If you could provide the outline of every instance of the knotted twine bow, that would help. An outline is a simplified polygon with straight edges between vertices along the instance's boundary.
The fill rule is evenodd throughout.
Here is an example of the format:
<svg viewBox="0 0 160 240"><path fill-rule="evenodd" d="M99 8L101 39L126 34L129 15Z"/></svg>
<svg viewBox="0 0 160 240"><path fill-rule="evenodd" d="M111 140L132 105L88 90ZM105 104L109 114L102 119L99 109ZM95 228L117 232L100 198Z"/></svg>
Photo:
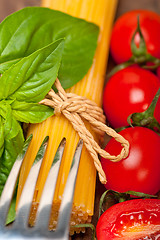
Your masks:
<svg viewBox="0 0 160 240"><path fill-rule="evenodd" d="M83 141L94 161L94 164L98 172L100 181L104 184L107 182L106 177L98 157L98 153L102 157L110 160L114 162L117 162L124 158L128 157L129 147L129 142L125 139L113 129L105 125L105 117L103 114L103 110L99 107L92 101L84 97L71 93L66 93L62 87L58 79L56 79L55 84L56 89L57 87L58 93L55 93L53 89L51 89L45 99L43 99L40 103L51 107L55 109L55 114L58 114L62 113L71 123L79 135L79 136ZM121 143L122 147L123 147L119 155L115 156L110 154L104 150L100 148L100 147L94 139L92 135L86 127L82 119L82 118L87 120L91 125L94 129L100 133L106 133L110 136L115 138L116 141Z"/></svg>

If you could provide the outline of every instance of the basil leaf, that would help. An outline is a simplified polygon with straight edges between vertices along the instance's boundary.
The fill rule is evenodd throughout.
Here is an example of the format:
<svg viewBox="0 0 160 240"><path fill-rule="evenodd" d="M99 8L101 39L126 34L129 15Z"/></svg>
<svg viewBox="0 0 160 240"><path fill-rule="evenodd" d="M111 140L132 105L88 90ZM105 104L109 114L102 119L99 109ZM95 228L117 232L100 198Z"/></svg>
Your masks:
<svg viewBox="0 0 160 240"><path fill-rule="evenodd" d="M11 203L8 214L6 222L6 224L12 223L15 219L16 215L16 210L15 212L16 206L16 195L15 193Z"/></svg>
<svg viewBox="0 0 160 240"><path fill-rule="evenodd" d="M57 40L57 41L43 48L24 58L16 64L11 66L9 70L4 73L1 78L1 86L0 99L8 98L13 99L17 99L18 101L33 102L38 102L43 99L48 92L51 88L57 76L59 68L63 50L64 40Z"/></svg>
<svg viewBox="0 0 160 240"><path fill-rule="evenodd" d="M53 109L44 105L42 105L35 103L30 103L14 101L11 105L13 113L13 114L16 119L17 120L21 122L30 123L39 123L45 120L49 117L53 115L54 112Z"/></svg>
<svg viewBox="0 0 160 240"><path fill-rule="evenodd" d="M11 109L8 109L8 113L7 114L6 119L3 126L4 128L4 150L2 155L0 158L0 196L2 191L8 176L16 158L22 148L24 143L24 139L22 130L20 125L13 116L12 113Z"/></svg>
<svg viewBox="0 0 160 240"><path fill-rule="evenodd" d="M13 138L17 135L18 135L19 131L22 131L19 123L17 121L13 116L12 113L11 106L6 104L6 110L7 108L6 115L4 125L4 139L5 139L9 140Z"/></svg>
<svg viewBox="0 0 160 240"><path fill-rule="evenodd" d="M9 101L3 100L1 101L0 102L0 116L4 119L5 119L8 111L8 108L11 109L10 104L12 102L14 101L12 101L10 102L11 101L7 102Z"/></svg>
<svg viewBox="0 0 160 240"><path fill-rule="evenodd" d="M10 60L12 61L5 62L2 64L0 64L0 73L6 72L4 71L8 69L11 67L11 66L21 60L21 57L20 59Z"/></svg>
<svg viewBox="0 0 160 240"><path fill-rule="evenodd" d="M15 62L22 58L27 56L60 38L65 38L65 45L59 73L59 78L64 88L67 88L73 85L80 80L81 80L91 66L97 43L99 28L95 24L87 22L84 20L76 18L62 12L42 7L28 7L14 13L6 18L0 25L0 37L1 41L0 50L0 72L2 73L10 67Z"/></svg>
<svg viewBox="0 0 160 240"><path fill-rule="evenodd" d="M1 157L4 150L4 130L2 118L0 115L0 157Z"/></svg>

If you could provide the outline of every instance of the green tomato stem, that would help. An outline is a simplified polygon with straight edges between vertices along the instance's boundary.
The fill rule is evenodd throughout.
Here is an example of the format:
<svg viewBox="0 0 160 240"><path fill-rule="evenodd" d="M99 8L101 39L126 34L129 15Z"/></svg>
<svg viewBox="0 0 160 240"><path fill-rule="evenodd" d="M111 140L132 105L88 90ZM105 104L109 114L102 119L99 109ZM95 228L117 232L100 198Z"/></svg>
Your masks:
<svg viewBox="0 0 160 240"><path fill-rule="evenodd" d="M137 27L132 37L131 44L131 49L132 53L135 58L138 57L138 58L146 55L147 52L146 45L143 35L141 31L139 19L139 15L137 18ZM140 38L140 40L139 47L137 47L134 40L135 40L135 37L137 33L139 34Z"/></svg>
<svg viewBox="0 0 160 240"><path fill-rule="evenodd" d="M155 69L159 66L160 66L160 59L157 58L148 53L145 41L140 26L139 17L138 15L137 22L137 27L132 37L131 42L131 50L132 54L131 58L127 61L122 63L115 66L107 76L107 77L111 78L110 77L120 70L124 69L125 68L134 64L137 64L143 68L148 69L154 70ZM140 38L140 42L138 47L136 46L135 41L135 37L137 33L139 34ZM152 63L152 65L148 65L147 63Z"/></svg>
<svg viewBox="0 0 160 240"><path fill-rule="evenodd" d="M150 105L147 109L146 111L139 113L135 113L131 114L128 118L128 123L132 126L140 126L149 128L155 131L160 132L160 123L155 119L154 114L156 105L160 95L160 88L159 88L155 96Z"/></svg>

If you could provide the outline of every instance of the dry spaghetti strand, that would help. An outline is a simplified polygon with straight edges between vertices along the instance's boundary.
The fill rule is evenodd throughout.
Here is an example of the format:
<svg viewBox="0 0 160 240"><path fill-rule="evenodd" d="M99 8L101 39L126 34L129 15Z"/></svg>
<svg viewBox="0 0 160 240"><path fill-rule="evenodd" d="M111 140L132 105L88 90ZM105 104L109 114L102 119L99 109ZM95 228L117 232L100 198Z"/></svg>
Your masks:
<svg viewBox="0 0 160 240"><path fill-rule="evenodd" d="M98 153L101 156L114 162L117 162L128 156L129 150L129 142L125 139L113 129L105 125L105 117L103 114L103 110L99 107L93 102L84 97L71 93L66 93L62 87L58 79L56 79L55 84L56 89L57 87L58 93L55 93L53 89L51 89L45 99L43 99L40 103L51 107L55 109L55 114L63 114L71 123L81 139L83 139L85 145L88 150L94 161L94 164L98 172L100 181L104 184L107 182L106 177L98 157ZM122 145L122 149L119 155L115 156L111 155L100 147L94 139L92 135L86 127L82 119L84 119L88 121L94 129L96 131L101 134L105 133L112 137Z"/></svg>

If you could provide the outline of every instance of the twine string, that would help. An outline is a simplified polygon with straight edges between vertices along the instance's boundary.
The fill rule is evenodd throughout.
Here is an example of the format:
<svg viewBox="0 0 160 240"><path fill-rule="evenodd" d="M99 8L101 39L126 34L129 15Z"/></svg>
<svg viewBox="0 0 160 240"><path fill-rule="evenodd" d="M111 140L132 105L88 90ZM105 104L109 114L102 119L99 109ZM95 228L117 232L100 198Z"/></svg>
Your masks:
<svg viewBox="0 0 160 240"><path fill-rule="evenodd" d="M51 89L45 99L43 99L40 103L54 108L55 114L63 114L71 123L73 127L78 134L80 138L82 138L85 145L90 154L94 160L94 164L98 172L99 177L100 181L104 184L107 182L105 174L103 170L99 159L98 154L102 157L111 160L109 161L117 162L128 156L129 150L129 142L114 130L105 124L105 117L101 108L96 105L96 103L84 97L71 93L66 93L58 79L56 79L55 84L56 89L57 87L58 93ZM122 148L121 152L117 156L111 155L100 147L96 141L94 140L93 136L90 132L86 127L83 121L83 119L87 120L91 125L93 127L94 131L98 132L101 136L105 133L111 137L115 138L115 140L121 144Z"/></svg>

